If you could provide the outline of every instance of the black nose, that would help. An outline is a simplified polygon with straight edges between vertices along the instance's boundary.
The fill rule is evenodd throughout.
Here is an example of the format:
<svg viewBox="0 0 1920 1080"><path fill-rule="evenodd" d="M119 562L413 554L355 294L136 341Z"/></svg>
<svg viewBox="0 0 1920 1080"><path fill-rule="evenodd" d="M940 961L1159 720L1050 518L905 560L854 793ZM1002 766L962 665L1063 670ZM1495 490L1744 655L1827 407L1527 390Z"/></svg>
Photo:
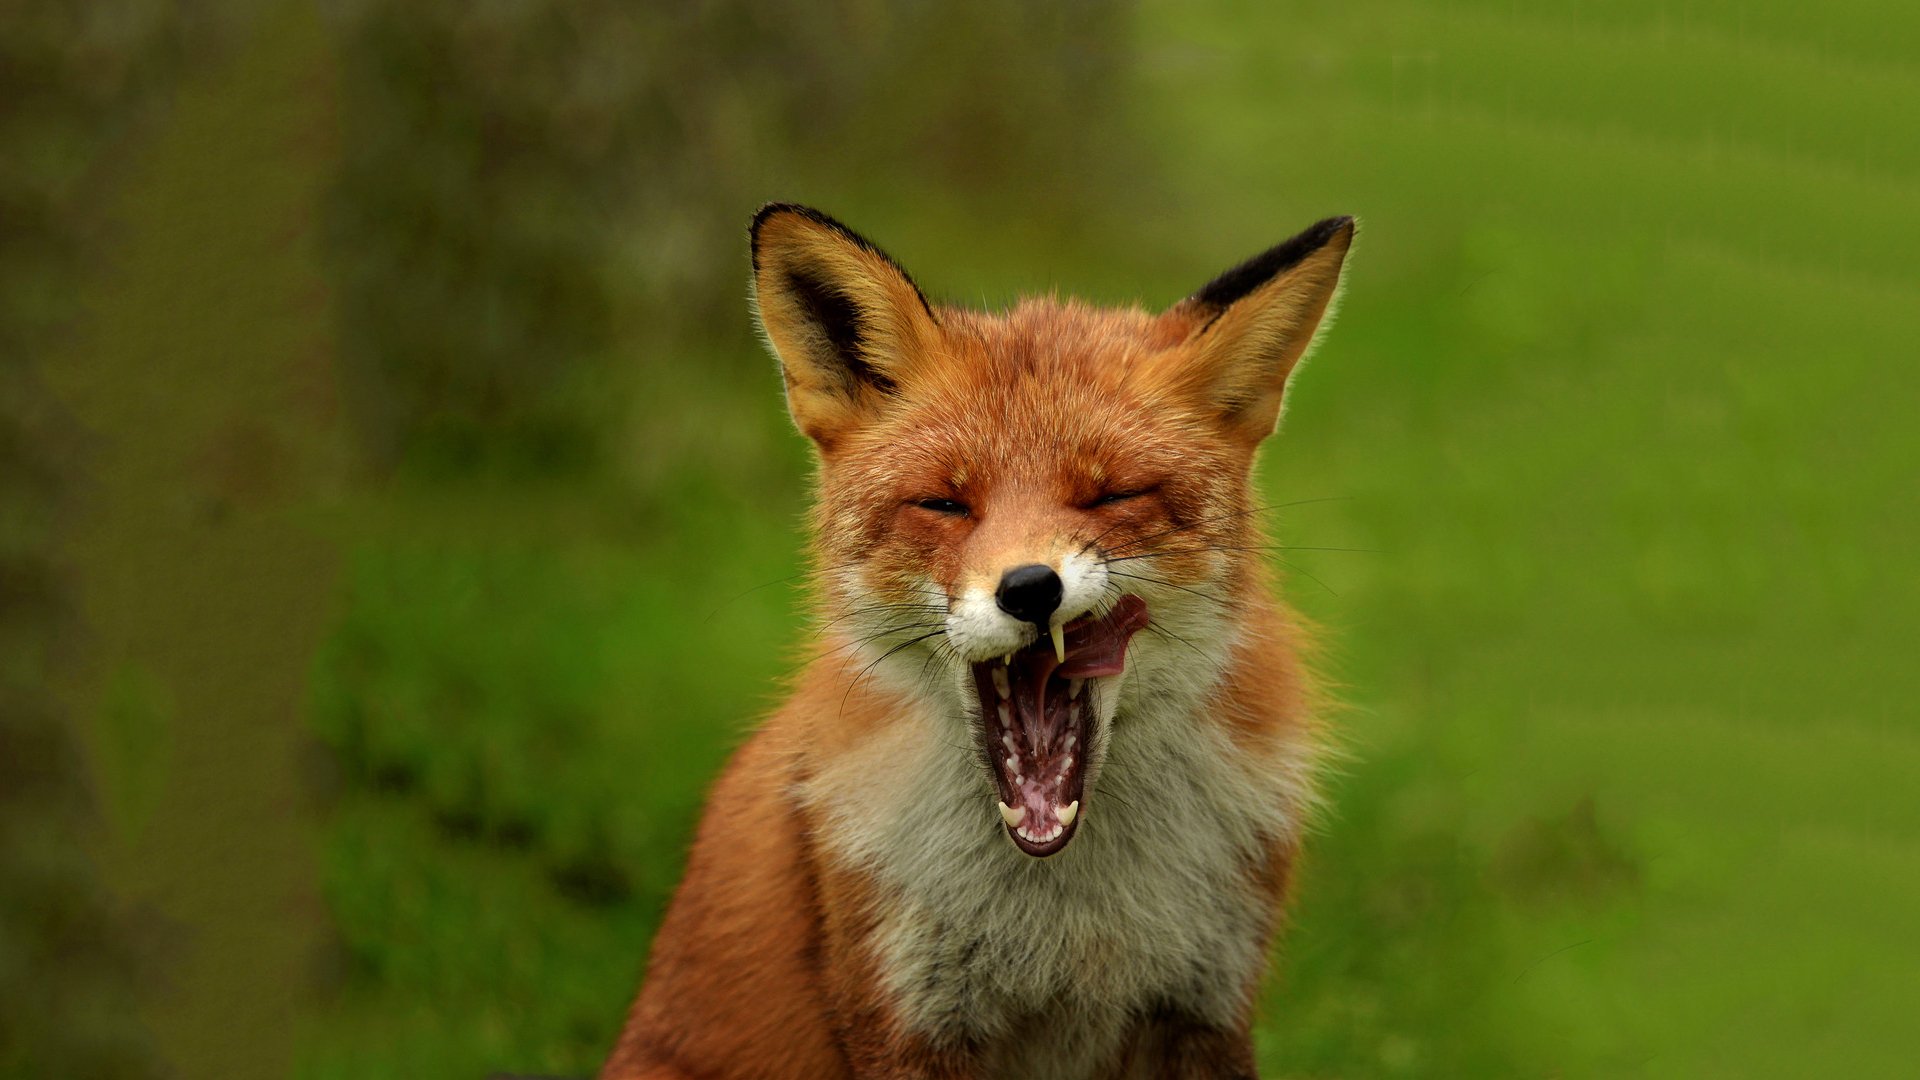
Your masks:
<svg viewBox="0 0 1920 1080"><path fill-rule="evenodd" d="M1063 594L1063 584L1057 573L1048 565L1032 564L1008 570L1003 576L996 593L997 606L1017 619L1033 624L1044 630L1053 614L1059 607Z"/></svg>

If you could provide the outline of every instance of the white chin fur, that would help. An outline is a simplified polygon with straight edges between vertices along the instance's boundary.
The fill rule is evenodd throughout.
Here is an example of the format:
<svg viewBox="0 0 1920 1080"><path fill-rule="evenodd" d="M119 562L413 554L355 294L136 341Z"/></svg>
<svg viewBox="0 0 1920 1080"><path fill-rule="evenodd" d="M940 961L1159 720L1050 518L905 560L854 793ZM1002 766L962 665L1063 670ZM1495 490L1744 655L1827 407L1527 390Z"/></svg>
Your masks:
<svg viewBox="0 0 1920 1080"><path fill-rule="evenodd" d="M819 815L824 848L837 863L878 875L873 945L878 977L908 1030L930 1034L987 1036L1044 1011L1110 1049L1119 1035L1097 1027L1112 1017L1173 1002L1197 1017L1227 1023L1241 1006L1237 988L1260 969L1271 898L1247 887L1243 867L1273 839L1293 831L1310 796L1308 751L1303 745L1276 763L1251 759L1199 714L1232 641L1199 619L1178 630L1207 652L1203 657L1146 633L1135 638L1123 673L1087 682L1095 707L1074 840L1050 859L1031 859L1006 840L1007 812L998 807L974 753L954 750L970 733L930 738L930 732L971 719L979 705L969 670L949 661L927 677L925 696L855 749L826 760L798 793ZM881 771L899 776L899 783L870 783ZM1222 973L1218 979L1192 980L1200 969Z"/></svg>

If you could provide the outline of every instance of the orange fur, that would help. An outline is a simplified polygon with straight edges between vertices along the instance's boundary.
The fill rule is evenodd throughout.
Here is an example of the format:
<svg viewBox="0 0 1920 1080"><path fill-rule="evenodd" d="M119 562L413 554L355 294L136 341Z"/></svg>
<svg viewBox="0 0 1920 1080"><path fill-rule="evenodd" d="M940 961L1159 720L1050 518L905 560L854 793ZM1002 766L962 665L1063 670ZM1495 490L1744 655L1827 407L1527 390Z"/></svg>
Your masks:
<svg viewBox="0 0 1920 1080"><path fill-rule="evenodd" d="M955 597L988 589L1008 567L1099 552L1103 578L1118 590L1153 594L1162 613L1181 611L1216 646L1196 708L1169 721L1193 726L1189 753L1225 756L1205 765L1273 798L1249 817L1254 838L1231 864L1258 911L1246 930L1260 955L1278 918L1297 851L1315 735L1301 623L1270 596L1249 478L1256 448L1277 422L1283 389L1334 296L1352 222L1329 220L1160 315L1033 299L1000 316L930 305L893 261L837 223L799 207L768 207L755 222L756 296L763 325L781 365L794 420L820 451L814 526L821 634L791 696L735 756L714 788L683 880L656 940L646 980L602 1080L810 1077L974 1078L1031 1075L1026 1062L1050 1039L1047 1075L1221 1077L1254 1075L1248 1029L1259 964L1220 969L1219 1000L1147 979L1123 1015L1101 1015L1098 992L1037 1014L977 1004L949 1019L909 1006L900 992L903 939L982 944L979 927L915 927L899 875L866 833L855 796L893 807L888 786L910 783L904 759L935 762L948 751L932 697L956 675ZM1129 701L1117 682L1115 713L1101 750L1088 746L1087 829L1122 827L1119 804L1103 804L1099 767L1120 761L1152 701ZM856 633L882 605L926 603L931 589L947 597L907 620L934 626L930 639L886 655ZM1094 873L1094 853L1031 861L1008 846L967 849L1009 875ZM1060 954L1100 978L1100 928L1075 925L1075 948ZM998 829L985 776L979 778L979 829L968 816L958 835L989 837ZM1170 626L1155 625L1155 663L1182 663ZM1088 1026L1085 1051L1056 1029L1062 1018ZM899 793L909 812L944 813ZM1122 580L1128 565L1148 567L1138 585Z"/></svg>

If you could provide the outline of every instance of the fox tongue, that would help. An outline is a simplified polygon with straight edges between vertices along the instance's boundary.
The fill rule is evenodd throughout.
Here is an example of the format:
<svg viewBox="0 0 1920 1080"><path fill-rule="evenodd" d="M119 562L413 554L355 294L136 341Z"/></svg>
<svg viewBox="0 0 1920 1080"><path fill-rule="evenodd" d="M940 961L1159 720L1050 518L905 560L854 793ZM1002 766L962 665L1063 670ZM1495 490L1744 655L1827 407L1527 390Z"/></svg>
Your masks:
<svg viewBox="0 0 1920 1080"><path fill-rule="evenodd" d="M1149 623L1146 605L1139 597L1130 594L1121 598L1105 616L1069 630L1066 642L1066 659L1053 673L1068 679L1118 674L1123 669L1125 652L1131 636Z"/></svg>
<svg viewBox="0 0 1920 1080"><path fill-rule="evenodd" d="M1025 652L1017 656L1014 662L1019 670L1015 703L1023 722L1024 730L1032 734L1044 735L1050 738L1050 725L1046 724L1047 714L1047 701L1046 688L1050 674L1061 666L1051 651L1045 649ZM1041 739L1035 746L1045 746L1047 739Z"/></svg>

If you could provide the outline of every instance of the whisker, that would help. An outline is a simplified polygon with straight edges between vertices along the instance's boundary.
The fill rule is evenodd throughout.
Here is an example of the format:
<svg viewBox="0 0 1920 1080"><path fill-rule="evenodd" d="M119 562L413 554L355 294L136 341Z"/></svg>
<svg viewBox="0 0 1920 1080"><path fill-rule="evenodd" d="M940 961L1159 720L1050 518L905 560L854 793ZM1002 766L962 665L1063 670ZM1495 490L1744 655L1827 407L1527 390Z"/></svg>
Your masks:
<svg viewBox="0 0 1920 1080"><path fill-rule="evenodd" d="M828 629L846 620L880 612L912 612L918 614L945 613L947 609L944 604L923 604L902 602L872 605L846 612L820 625L822 630Z"/></svg>
<svg viewBox="0 0 1920 1080"><path fill-rule="evenodd" d="M1155 577L1113 570L1108 570L1108 576L1145 582L1186 592L1219 605L1225 609L1231 609L1234 605L1227 598L1207 593L1200 590Z"/></svg>
<svg viewBox="0 0 1920 1080"><path fill-rule="evenodd" d="M1110 563L1145 559L1169 557L1174 555L1216 552L1254 552L1259 553L1285 551L1339 552L1352 553L1381 553L1381 549L1295 545L1236 545L1210 544L1194 547L1183 547L1131 555L1110 556L1105 560Z"/></svg>
<svg viewBox="0 0 1920 1080"><path fill-rule="evenodd" d="M1209 657L1206 661L1207 667L1212 676L1216 678L1226 678L1231 657L1224 655L1216 659ZM1161 633L1170 635L1192 648L1192 643L1176 634L1172 634L1163 627Z"/></svg>
<svg viewBox="0 0 1920 1080"><path fill-rule="evenodd" d="M853 649L858 649L881 639L895 634L936 627L944 628L945 622L924 623L890 626L868 635L853 642Z"/></svg>
<svg viewBox="0 0 1920 1080"><path fill-rule="evenodd" d="M853 689L879 664L902 650L920 642L944 633L944 628L902 642L889 649L862 669L849 683L839 708L844 712L845 704Z"/></svg>
<svg viewBox="0 0 1920 1080"><path fill-rule="evenodd" d="M727 607L751 594L770 587L791 582L807 576L812 571L802 570L800 572L759 584L726 598L713 608L701 621L702 625L706 624Z"/></svg>
<svg viewBox="0 0 1920 1080"><path fill-rule="evenodd" d="M1099 798L1112 798L1130 811L1137 809L1130 800L1120 795L1117 787L1111 783L1103 781L1096 790Z"/></svg>
<svg viewBox="0 0 1920 1080"><path fill-rule="evenodd" d="M933 633L944 633L944 621L937 623L922 623L891 626L878 630L863 637L833 641L823 654L829 656L839 654L851 655L868 645L892 635L936 627L941 627Z"/></svg>
<svg viewBox="0 0 1920 1080"><path fill-rule="evenodd" d="M935 648L930 651L918 674L918 678L925 682L927 675L927 669L937 660L948 654L952 655L956 660L961 659L957 649L952 643L950 639L943 639L937 643Z"/></svg>
<svg viewBox="0 0 1920 1080"><path fill-rule="evenodd" d="M1217 670L1221 669L1221 665L1186 638L1151 622L1143 628L1148 631L1176 641L1186 646L1204 659Z"/></svg>
<svg viewBox="0 0 1920 1080"><path fill-rule="evenodd" d="M1290 571L1301 575L1312 581L1333 596L1340 596L1338 592L1315 575L1303 569L1296 564L1283 559L1276 559L1275 561Z"/></svg>

